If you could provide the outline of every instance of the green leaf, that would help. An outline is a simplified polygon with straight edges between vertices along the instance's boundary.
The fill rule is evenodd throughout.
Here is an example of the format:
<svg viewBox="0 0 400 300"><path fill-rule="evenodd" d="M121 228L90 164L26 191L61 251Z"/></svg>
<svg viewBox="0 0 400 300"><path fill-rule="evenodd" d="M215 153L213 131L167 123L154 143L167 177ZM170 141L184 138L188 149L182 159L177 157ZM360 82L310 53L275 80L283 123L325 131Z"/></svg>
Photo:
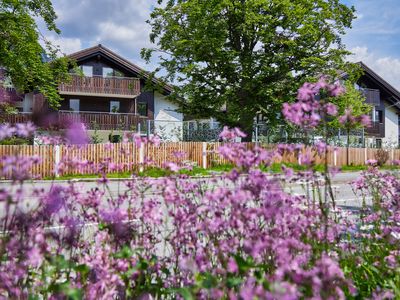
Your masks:
<svg viewBox="0 0 400 300"><path fill-rule="evenodd" d="M115 258L126 259L128 259L132 257L134 253L130 247L125 245L121 250L114 255Z"/></svg>
<svg viewBox="0 0 400 300"><path fill-rule="evenodd" d="M182 296L184 300L193 300L195 299L191 292L188 288L185 287L183 288L176 289L176 292Z"/></svg>
<svg viewBox="0 0 400 300"><path fill-rule="evenodd" d="M83 264L79 265L78 265L74 268L76 272L80 273L82 280L80 280L84 283L86 282L88 275L90 271L90 269L87 265Z"/></svg>
<svg viewBox="0 0 400 300"><path fill-rule="evenodd" d="M227 279L227 284L228 288L233 288L241 285L243 281L243 279L239 277L232 277Z"/></svg>

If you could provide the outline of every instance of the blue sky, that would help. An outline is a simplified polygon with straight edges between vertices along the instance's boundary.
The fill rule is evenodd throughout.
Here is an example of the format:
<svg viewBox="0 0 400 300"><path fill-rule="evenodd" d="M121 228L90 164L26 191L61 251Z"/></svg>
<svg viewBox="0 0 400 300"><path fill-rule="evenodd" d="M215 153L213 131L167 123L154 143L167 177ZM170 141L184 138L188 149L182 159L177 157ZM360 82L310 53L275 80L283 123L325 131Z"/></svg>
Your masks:
<svg viewBox="0 0 400 300"><path fill-rule="evenodd" d="M352 5L356 8L358 18L353 22L353 28L349 30L343 40L349 50L355 54L350 58L353 62L361 60L390 83L400 90L400 0L345 0L344 3Z"/></svg>
<svg viewBox="0 0 400 300"><path fill-rule="evenodd" d="M53 0L54 7L59 17L57 23L62 32L61 36L45 33L46 37L60 46L64 53L70 53L101 43L146 69L150 70L155 66L146 66L140 57L140 49L144 47L151 47L148 37L150 29L145 22L149 17L150 11L157 0ZM348 59L355 61L363 61L400 91L400 0L341 0L346 4L355 6L358 18L353 22L353 28L349 30L343 40L349 50L355 54Z"/></svg>

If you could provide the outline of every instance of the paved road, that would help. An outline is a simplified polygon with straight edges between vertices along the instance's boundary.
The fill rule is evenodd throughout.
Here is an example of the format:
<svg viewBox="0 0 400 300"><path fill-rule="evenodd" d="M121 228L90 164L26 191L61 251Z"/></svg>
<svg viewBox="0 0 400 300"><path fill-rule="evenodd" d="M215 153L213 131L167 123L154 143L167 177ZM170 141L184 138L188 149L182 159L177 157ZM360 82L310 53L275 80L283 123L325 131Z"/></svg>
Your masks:
<svg viewBox="0 0 400 300"><path fill-rule="evenodd" d="M357 178L360 174L350 173L345 173L337 176L333 181L332 185L336 198L336 204L346 210L357 212L361 205L361 200L355 196L349 183L353 180ZM24 190L29 196L34 189L42 189L46 191L50 189L53 184L65 186L71 184L67 181L58 181L54 182L48 181L36 181L38 182L24 183ZM108 198L112 196L113 198L124 193L127 189L124 180L113 180L109 182L107 193L109 193ZM78 191L83 193L100 186L95 180L76 180L74 183ZM294 194L303 195L307 193L306 187L300 183L292 183L288 184L285 184L285 190ZM35 207L39 202L37 197L28 196L24 196L23 204L19 208L29 210ZM84 232L85 238L91 238L95 233L98 224L94 223L92 224L84 224ZM16 187L14 187L8 182L0 182L0 191L3 189L12 189L16 193ZM190 180L195 181L206 181L208 188L212 188L213 184L210 178L199 178ZM46 229L54 232L62 231L64 227L54 224L55 225ZM145 195L149 197L156 197L155 190L150 189L146 191ZM5 204L0 202L0 218L5 213L1 206ZM158 250L163 253L163 246ZM133 220L130 222L137 222L137 220ZM163 205L161 209L165 209Z"/></svg>
<svg viewBox="0 0 400 300"><path fill-rule="evenodd" d="M360 205L361 201L355 195L351 187L350 182L356 179L361 174L355 172L353 173L340 173L335 176L332 182L332 187L336 197L335 198L338 205L346 207L356 207ZM25 183L25 190L41 189L48 190L53 184L65 186L70 185L70 181L37 181L35 182ZM108 184L108 188L107 192L111 196L116 196L125 192L127 188L125 184L125 180L111 180ZM100 186L95 180L83 180L72 180L77 187L83 193ZM299 195L303 195L307 193L306 188L303 184L299 183L289 184L285 185L286 190ZM213 185L210 178L194 178L193 181L205 181L212 189ZM10 189L10 182L4 181L3 180L0 184L0 188ZM145 192L147 195L154 194L154 190L151 189ZM28 201L31 199L25 199Z"/></svg>

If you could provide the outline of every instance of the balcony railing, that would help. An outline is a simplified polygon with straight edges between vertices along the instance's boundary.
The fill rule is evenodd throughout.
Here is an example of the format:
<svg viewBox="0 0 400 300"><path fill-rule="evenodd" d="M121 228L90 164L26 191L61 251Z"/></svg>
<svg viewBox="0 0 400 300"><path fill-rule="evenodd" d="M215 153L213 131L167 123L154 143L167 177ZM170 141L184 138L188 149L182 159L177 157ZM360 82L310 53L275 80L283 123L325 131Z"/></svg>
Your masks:
<svg viewBox="0 0 400 300"><path fill-rule="evenodd" d="M383 123L376 122L372 122L371 126L367 128L366 129L366 134L369 135L380 137L384 137L385 135L385 128Z"/></svg>
<svg viewBox="0 0 400 300"><path fill-rule="evenodd" d="M380 104L380 91L375 89L372 89L364 88L361 90L364 95L365 95L366 99L366 103L370 104L374 106L379 106Z"/></svg>
<svg viewBox="0 0 400 300"><path fill-rule="evenodd" d="M147 117L140 116L135 114L121 113L91 112L81 112L60 111L47 114L43 117L29 113L7 114L0 115L0 123L5 122L13 124L18 123L25 123L29 121L34 121L43 124L44 127L51 127L57 129L64 129L68 127L68 125L74 122L82 122L88 130L124 130L135 131L146 128L147 124Z"/></svg>
<svg viewBox="0 0 400 300"><path fill-rule="evenodd" d="M146 124L147 117L140 116L136 114L120 113L89 112L84 112L58 111L58 122L61 127L65 127L68 123L73 122L80 122L85 124L86 128L92 130L98 129L99 130L137 130L139 126L143 129Z"/></svg>
<svg viewBox="0 0 400 300"><path fill-rule="evenodd" d="M74 95L89 96L93 95L102 96L115 96L127 98L134 98L140 94L140 81L138 78L116 77L107 77L95 76L91 77L72 74L71 77L71 81L59 85L59 93L66 95Z"/></svg>

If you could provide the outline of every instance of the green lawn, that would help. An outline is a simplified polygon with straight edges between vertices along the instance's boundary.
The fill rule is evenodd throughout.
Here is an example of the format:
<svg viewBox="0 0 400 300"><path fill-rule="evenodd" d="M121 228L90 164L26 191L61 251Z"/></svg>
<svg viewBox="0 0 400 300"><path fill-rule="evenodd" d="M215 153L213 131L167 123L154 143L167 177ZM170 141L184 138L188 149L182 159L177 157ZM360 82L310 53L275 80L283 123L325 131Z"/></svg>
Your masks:
<svg viewBox="0 0 400 300"><path fill-rule="evenodd" d="M170 171L162 168L149 168L144 170L144 172L127 172L111 173L107 174L107 177L112 179L125 178L130 178L134 173L141 177L149 177L156 178L168 176L174 173ZM185 174L189 176L205 176L212 175L229 171L233 169L233 165L220 165L205 169L199 167L195 167L191 170L182 170L177 173L179 174ZM57 178L50 177L44 178L47 180L60 180L83 179L99 178L99 175L86 175L80 174L78 175L64 175ZM282 173L282 163L275 163L268 167L262 166L259 168L264 171L269 171L273 173ZM367 170L368 166L343 166L341 169L342 172L353 172ZM284 166L291 168L295 171L303 171L307 170L307 166L289 163L285 163ZM380 170L400 170L400 166L382 166ZM313 169L318 172L324 172L324 165L316 165Z"/></svg>

